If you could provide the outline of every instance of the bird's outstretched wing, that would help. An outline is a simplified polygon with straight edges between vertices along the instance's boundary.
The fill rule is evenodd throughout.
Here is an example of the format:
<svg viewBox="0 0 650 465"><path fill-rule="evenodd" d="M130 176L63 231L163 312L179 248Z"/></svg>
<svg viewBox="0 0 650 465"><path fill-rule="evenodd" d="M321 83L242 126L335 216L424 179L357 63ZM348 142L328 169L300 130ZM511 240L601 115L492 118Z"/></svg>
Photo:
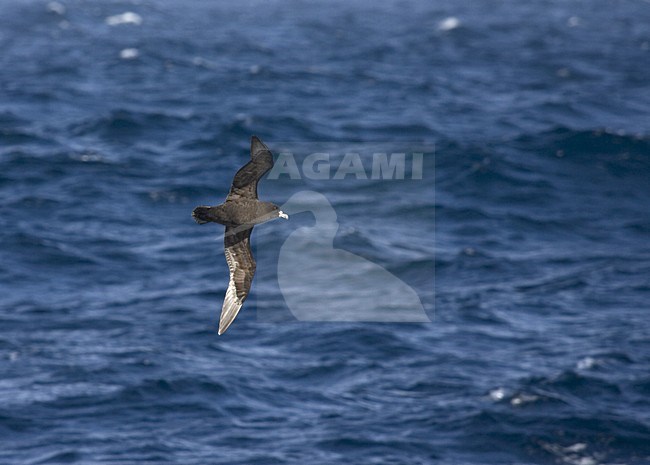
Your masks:
<svg viewBox="0 0 650 465"><path fill-rule="evenodd" d="M226 331L236 317L248 295L256 268L256 264L250 248L250 237L253 227L239 231L235 228L227 226L224 239L225 254L230 273L230 278L224 301L220 318L218 333L220 335Z"/></svg>
<svg viewBox="0 0 650 465"><path fill-rule="evenodd" d="M230 191L227 200L235 200L241 198L257 199L257 185L260 178L273 167L273 162L272 154L266 145L256 136L252 136L251 141L251 160L238 171L234 177Z"/></svg>

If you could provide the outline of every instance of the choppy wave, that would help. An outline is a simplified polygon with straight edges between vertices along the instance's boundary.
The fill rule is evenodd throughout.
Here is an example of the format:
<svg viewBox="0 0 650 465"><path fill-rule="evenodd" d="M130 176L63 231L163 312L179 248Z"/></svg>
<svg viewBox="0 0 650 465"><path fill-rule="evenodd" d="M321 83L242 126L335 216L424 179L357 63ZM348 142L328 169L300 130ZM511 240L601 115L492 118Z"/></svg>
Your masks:
<svg viewBox="0 0 650 465"><path fill-rule="evenodd" d="M435 5L382 0L370 10L363 2L277 5L253 1L254 15L237 3L188 2L133 3L29 0L4 4L0 30L0 240L0 429L6 440L0 451L0 463L236 463L546 464L597 465L650 463L648 324L650 138L648 128L647 10L632 2L612 6L599 0L588 10L568 2ZM218 202L226 196L233 174L246 159L250 134L260 135L272 148L299 141L312 150L350 145L408 151L417 146L436 147L424 160L423 180L263 180L260 195L279 204L304 189L320 191L333 204L339 226L334 245L382 266L415 289L432 323L315 323L297 321L285 304L277 279L278 249L295 228L314 226L315 215L301 212L286 223L259 226L252 236L258 269L250 298L227 336L217 337L215 328L228 275L219 227L194 225L190 213L195 205ZM316 306L330 306L307 282L301 292ZM127 13L132 20L108 25L106 19ZM126 48L139 51L130 61L119 57Z"/></svg>

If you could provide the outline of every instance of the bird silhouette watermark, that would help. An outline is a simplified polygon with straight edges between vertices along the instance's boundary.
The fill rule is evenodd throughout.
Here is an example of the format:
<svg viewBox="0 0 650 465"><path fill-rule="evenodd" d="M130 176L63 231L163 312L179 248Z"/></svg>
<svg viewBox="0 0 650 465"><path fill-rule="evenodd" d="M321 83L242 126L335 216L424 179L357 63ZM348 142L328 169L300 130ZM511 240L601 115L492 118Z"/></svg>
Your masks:
<svg viewBox="0 0 650 465"><path fill-rule="evenodd" d="M339 228L336 211L324 194L305 189L293 195L281 208L292 216L304 213L310 213L315 221L313 225L296 228L283 243L280 249L277 267L278 286L290 312L298 321L381 322L430 322L418 293L404 281L381 265L359 255L334 245L334 240Z"/></svg>

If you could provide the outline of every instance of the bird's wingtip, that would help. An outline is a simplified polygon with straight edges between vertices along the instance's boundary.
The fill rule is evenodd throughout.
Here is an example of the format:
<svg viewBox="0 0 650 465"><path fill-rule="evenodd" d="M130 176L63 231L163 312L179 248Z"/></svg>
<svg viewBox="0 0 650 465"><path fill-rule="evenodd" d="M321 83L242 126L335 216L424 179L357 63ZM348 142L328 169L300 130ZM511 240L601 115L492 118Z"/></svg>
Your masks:
<svg viewBox="0 0 650 465"><path fill-rule="evenodd" d="M228 328L229 325L225 325L223 321L220 321L218 329L218 331L217 331L219 336L225 333Z"/></svg>
<svg viewBox="0 0 650 465"><path fill-rule="evenodd" d="M260 138L255 135L252 135L251 140L251 154L252 156L261 151L269 151L268 147L260 140Z"/></svg>
<svg viewBox="0 0 650 465"><path fill-rule="evenodd" d="M237 314L237 313L234 314L236 315L229 319L221 319L219 323L218 332L219 336L224 334L228 329L234 320L234 319Z"/></svg>

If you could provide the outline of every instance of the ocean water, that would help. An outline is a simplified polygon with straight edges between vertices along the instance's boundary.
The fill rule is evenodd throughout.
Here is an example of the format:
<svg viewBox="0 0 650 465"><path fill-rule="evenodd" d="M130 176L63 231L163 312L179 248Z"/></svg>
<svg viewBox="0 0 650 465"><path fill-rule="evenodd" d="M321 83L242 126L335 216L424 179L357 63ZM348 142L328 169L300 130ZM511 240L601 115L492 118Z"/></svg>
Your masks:
<svg viewBox="0 0 650 465"><path fill-rule="evenodd" d="M428 2L391 1L280 2L8 0L0 3L0 462L6 464L454 464L650 464L650 4L644 1ZM271 178L260 182L260 195L281 205L305 189L323 194L338 217L333 245L390 272L417 293L429 322L318 322L295 318L278 283L279 252L292 233L315 222L308 212L257 227L252 238L258 269L250 298L228 333L217 337L216 326L228 275L217 225L196 226L189 215L194 206L223 200L235 171L246 161L250 135L258 134L276 154L297 142L314 152L351 146L397 152L433 147L424 157L421 180ZM328 261L308 246L300 250L307 264L321 259L325 266L292 289L318 309L342 304L321 289Z"/></svg>

